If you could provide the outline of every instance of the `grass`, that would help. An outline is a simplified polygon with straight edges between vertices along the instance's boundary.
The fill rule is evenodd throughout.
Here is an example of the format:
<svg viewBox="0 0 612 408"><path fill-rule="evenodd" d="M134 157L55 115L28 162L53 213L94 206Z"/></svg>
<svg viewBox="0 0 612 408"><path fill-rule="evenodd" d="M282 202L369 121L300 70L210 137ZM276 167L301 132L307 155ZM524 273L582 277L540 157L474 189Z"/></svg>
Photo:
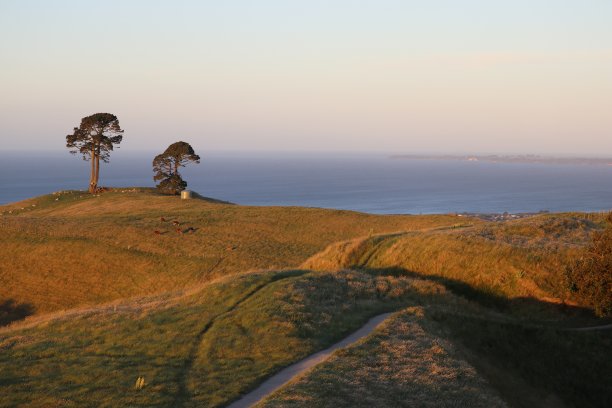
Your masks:
<svg viewBox="0 0 612 408"><path fill-rule="evenodd" d="M181 200L177 197L159 195L149 189L118 189L98 196L77 192L65 192L39 197L0 208L0 246L4 249L0 254L0 302L8 302L38 314L129 297L146 295L184 288L222 276L257 269L279 269L295 266L333 242L373 233L427 228L455 223L456 216L379 216L343 211L290 207L252 207L238 206L207 199ZM195 232L177 233L172 220L181 221L180 230L194 228Z"/></svg>
<svg viewBox="0 0 612 408"><path fill-rule="evenodd" d="M0 384L4 392L0 405L36 407L63 404L67 406L222 406L252 388L278 369L334 342L363 324L371 315L409 305L434 302L446 295L441 285L409 278L373 276L358 272L327 273L290 271L242 274L205 285L201 290L167 298L149 298L142 301L84 310L79 314L60 316L32 327L6 329L0 333ZM140 390L134 385L141 376L147 384Z"/></svg>
<svg viewBox="0 0 612 408"><path fill-rule="evenodd" d="M257 407L411 407L456 407L460 406L479 407L506 407L505 403L475 369L457 354L449 343L430 333L421 325L419 316L423 316L423 307L413 307L394 316L365 341L352 347L339 351L326 362L316 367L312 371L261 402Z"/></svg>
<svg viewBox="0 0 612 408"><path fill-rule="evenodd" d="M1 335L0 378L4 395L1 402L6 406L45 406L62 404L66 406L168 406L174 403L180 390L179 379L199 331L216 317L238 302L242 296L265 281L259 274L207 286L198 293L150 308L145 305L133 304L125 308L107 308L56 319L28 329L6 332ZM143 377L148 385L140 391L133 388L137 377Z"/></svg>
<svg viewBox="0 0 612 408"><path fill-rule="evenodd" d="M609 381L612 376L612 363L608 357L612 348L612 339L608 331L574 331L560 329L543 325L534 325L520 320L496 318L485 313L475 314L456 313L447 309L433 308L428 314L430 325L446 338L467 348L472 356L479 356L471 360L493 380L505 399L517 406L532 405L527 401L520 399L526 395L517 394L516 389L508 385L508 377L520 378L538 391L542 403L547 401L551 404L562 402L565 406L586 407L609 407L612 403L612 387Z"/></svg>
<svg viewBox="0 0 612 408"><path fill-rule="evenodd" d="M95 196L76 191L44 196L0 208L0 324L37 314L0 330L0 406L46 407L51 406L222 407L250 390L283 367L336 342L378 313L407 309L355 348L340 351L334 358L266 401L264 406L441 406L497 406L501 400L513 406L609 406L611 391L605 380L612 374L607 358L611 341L604 333L564 331L560 327L587 321L579 304L573 303L562 279L563 266L588 242L592 233L603 226L602 214L549 214L499 224L450 216L377 216L344 211L289 207L243 207L206 199L182 200L145 189L120 189ZM172 220L180 220L184 234L176 233Z"/></svg>
<svg viewBox="0 0 612 408"><path fill-rule="evenodd" d="M546 313L546 303L577 305L565 282L564 267L578 252L578 248L587 244L591 233L601 228L602 222L595 222L573 215L558 214L534 217L506 223L490 223L462 229L436 229L424 232L413 232L376 236L333 244L301 265L305 268L319 270L335 270L345 268L355 268L371 270L395 269L406 274L434 278L453 287L459 292L489 305L501 307L511 305L517 313L531 314L538 305L536 312Z"/></svg>
<svg viewBox="0 0 612 408"><path fill-rule="evenodd" d="M221 319L212 327L198 352L191 375L190 388L194 390L192 406L219 406L245 392L269 375L287 365L332 344L359 327L370 317L385 311L394 310L408 304L416 304L435 300L443 289L438 285L412 279L392 277L374 277L358 272L347 271L338 273L308 273L298 278L279 281L264 288L237 310Z"/></svg>
<svg viewBox="0 0 612 408"><path fill-rule="evenodd" d="M446 407L466 406L557 407L609 407L612 402L612 390L608 380L612 375L612 364L607 357L612 343L609 333L600 331L585 332L562 330L493 313L479 307L463 305L459 308L441 302L430 306L409 308L398 314L362 343L339 351L326 362L289 384L260 403L257 407L397 407L401 406Z"/></svg>

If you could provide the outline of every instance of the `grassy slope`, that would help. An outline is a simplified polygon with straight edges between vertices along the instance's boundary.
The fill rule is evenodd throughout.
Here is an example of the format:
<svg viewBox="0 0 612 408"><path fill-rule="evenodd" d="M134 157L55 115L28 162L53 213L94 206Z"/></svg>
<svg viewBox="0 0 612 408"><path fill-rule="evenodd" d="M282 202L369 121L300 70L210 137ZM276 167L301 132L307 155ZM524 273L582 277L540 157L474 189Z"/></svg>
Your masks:
<svg viewBox="0 0 612 408"><path fill-rule="evenodd" d="M532 406L555 407L561 406L590 407L608 407L612 405L612 386L608 379L612 378L612 363L609 357L612 346L612 337L609 331L576 331L559 329L546 324L535 324L518 319L501 318L485 311L477 314L461 313L443 308L433 308L425 314L424 324L434 332L462 346L475 366L486 375L506 400L516 406ZM519 380L529 385L528 392L518 393L517 388L524 389L524 384L516 385Z"/></svg>
<svg viewBox="0 0 612 408"><path fill-rule="evenodd" d="M584 332L561 330L493 313L475 305L455 307L440 303L430 306L409 308L398 315L362 343L336 353L331 359L264 400L258 407L369 407L427 406L436 407L474 406L504 406L499 397L511 407L609 407L612 402L612 390L608 380L612 375L612 364L607 357L612 346L612 339L609 333L600 331Z"/></svg>
<svg viewBox="0 0 612 408"><path fill-rule="evenodd" d="M15 256L0 254L0 296L34 301L41 311L169 290L174 292L86 308L0 330L0 406L223 406L281 367L326 346L363 324L371 315L408 306L424 306L418 321L402 322L365 343L367 353L358 350L342 353L331 371L346 395L365 396L381 406L401 400L408 393L442 389L475 403L490 395L488 386L460 361L467 360L486 376L507 401L526 407L512 398L527 390L520 380L532 382L539 391L556 394L569 406L605 406L612 393L608 387L596 385L611 372L606 357L610 339L593 333L532 330L535 322L488 311L483 305L525 296L543 299L564 294L558 283L562 260L585 241L601 220L578 214L552 215L506 223L481 223L469 228L443 228L456 223L456 217L380 217L341 211L292 208L241 207L198 200L186 202L145 192L79 197L79 193L45 197L4 209L1 244L15 251ZM352 385L360 383L351 367L371 362L394 365L394 372L407 373L419 363L424 380L432 368L449 375L447 383L384 384L395 379L377 365L363 373L372 390L368 395ZM236 274L245 269L296 265L331 242L386 232L415 230L425 228L434 230L374 236L332 245L302 265L321 271L305 270ZM152 234L153 229L170 229L159 221L160 215L199 229L193 234ZM326 396L329 376L313 379L306 398ZM444 338L466 352L464 356L448 348L434 350L427 345ZM397 348L410 341L424 355L393 355ZM480 306L450 294L443 285L481 302ZM296 390L284 392L282 399L294 401L305 396ZM137 391L133 384L140 375L146 379L146 388ZM501 382L486 366L502 367ZM564 372L560 367L570 367L577 376L546 374ZM333 272L346 267L358 267L360 271ZM206 285L201 282L233 273ZM177 290L197 283L199 287Z"/></svg>
<svg viewBox="0 0 612 408"><path fill-rule="evenodd" d="M309 406L324 407L453 407L505 407L506 405L492 388L482 379L474 368L456 353L451 344L432 334L422 324L423 308L415 307L395 315L372 335L362 343L338 352L329 360L318 366L311 372L261 402L257 407L305 407Z"/></svg>
<svg viewBox="0 0 612 408"><path fill-rule="evenodd" d="M368 273L395 273L399 276L415 276L441 283L455 292L478 302L482 309L476 312L463 308L428 308L421 323L427 331L454 343L463 350L465 357L485 375L512 406L548 406L607 407L612 401L612 390L607 380L612 374L612 365L607 357L612 345L609 332L579 332L560 329L558 325L597 324L597 319L585 318L584 309L570 306L556 307L553 297L569 297L563 284L563 265L576 249L586 244L592 232L601 227L602 217L582 214L554 214L501 224L493 223L462 230L439 230L427 232L385 235L333 244L304 263L302 267L323 270L356 268ZM370 359L356 351L349 353L348 360L338 361L278 394L264 405L287 401L296 406L308 406L307 400L325 407L326 390L369 381L379 404L393 406L393 401L405 391L400 387L393 392L387 387L384 375L374 369L357 378L350 375L352 369L370 364ZM388 332L383 341L366 349L377 355L386 352L386 346L400 334ZM357 391L349 386L340 399L351 401L350 394ZM493 305L495 313L487 309Z"/></svg>
<svg viewBox="0 0 612 408"><path fill-rule="evenodd" d="M484 304L499 306L511 304L518 313L532 313L535 306L545 306L545 302L556 302L570 297L563 279L564 265L577 249L587 243L591 232L601 227L603 220L598 218L594 220L585 219L585 215L569 214L558 214L534 217L505 223L490 223L464 229L439 229L426 232L384 235L333 244L304 263L303 268L318 270L333 270L345 268L359 268L371 271L393 269L400 273L433 278Z"/></svg>
<svg viewBox="0 0 612 408"><path fill-rule="evenodd" d="M75 192L44 196L0 208L0 277L0 306L29 309L39 313L182 288L220 276L255 269L274 269L295 266L333 242L374 233L410 230L453 224L458 220L451 216L377 216L344 211L289 207L244 207L206 200L183 201L175 197L161 196L146 190L119 190L96 196ZM161 222L160 217L181 222L180 229L195 228L193 233L178 234L170 222Z"/></svg>
<svg viewBox="0 0 612 408"><path fill-rule="evenodd" d="M33 327L0 330L0 385L3 391L0 406L175 406L219 406L231 401L281 367L329 345L361 325L372 315L405 306L453 301L440 285L410 278L375 277L359 272L326 273L298 271L241 274L205 285L200 291L172 298L151 299L85 311L80 314L55 319ZM134 383L142 375L147 385L143 390L135 390Z"/></svg>

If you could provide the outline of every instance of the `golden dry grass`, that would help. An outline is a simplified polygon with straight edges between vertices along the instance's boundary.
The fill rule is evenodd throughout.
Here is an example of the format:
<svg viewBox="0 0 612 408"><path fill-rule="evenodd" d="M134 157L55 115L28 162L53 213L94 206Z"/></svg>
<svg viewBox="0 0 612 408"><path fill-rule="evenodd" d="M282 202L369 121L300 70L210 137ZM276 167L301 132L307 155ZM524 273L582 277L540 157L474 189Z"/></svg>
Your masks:
<svg viewBox="0 0 612 408"><path fill-rule="evenodd" d="M451 224L457 219L451 216L379 216L343 211L289 207L247 207L199 199L183 201L176 197L163 196L147 190L118 190L96 196L75 192L44 196L0 208L0 247L0 301L9 300L33 307L36 313L41 313L182 288L209 280L215 277L256 269L275 269L297 265L332 242L372 233L411 230ZM182 235L172 223L173 219L179 221ZM185 232L192 227L195 232Z"/></svg>
<svg viewBox="0 0 612 408"><path fill-rule="evenodd" d="M577 254L578 248L587 244L592 233L601 227L601 223L590 221L583 216L558 214L542 216L505 223L489 223L468 228L443 229L376 236L335 243L302 264L303 268L317 270L335 270L345 268L359 268L371 270L394 269L419 276L435 277L458 289L462 288L482 295L482 300L531 298L545 302L558 302L567 301L572 304L571 295L564 281L564 268L571 258Z"/></svg>
<svg viewBox="0 0 612 408"><path fill-rule="evenodd" d="M610 365L598 358L609 350L609 340L596 333L568 332L528 320L488 310L448 291L506 300L528 296L542 300L564 295L558 272L563 264L601 224L601 217L581 214L546 215L508 223L487 223L444 216L377 216L341 211L286 207L245 207L205 200L183 201L144 189L91 196L76 192L41 197L0 209L0 304L0 308L34 304L36 312L57 311L0 329L0 406L223 406L251 389L280 368L329 345L356 329L374 314L413 306L360 346L345 351L297 384L268 401L272 405L332 406L401 406L406 400L446 406L502 404L494 392L473 367L483 368L459 352L466 349L513 378L523 378L577 406L605 406L611 392L596 384L610 372ZM506 397L526 391L524 386L496 384ZM178 234L162 217L196 229L194 233ZM303 269L243 273L255 269L301 265ZM562 373L564 365L581 374L579 379ZM66 313L57 310L80 305Z"/></svg>

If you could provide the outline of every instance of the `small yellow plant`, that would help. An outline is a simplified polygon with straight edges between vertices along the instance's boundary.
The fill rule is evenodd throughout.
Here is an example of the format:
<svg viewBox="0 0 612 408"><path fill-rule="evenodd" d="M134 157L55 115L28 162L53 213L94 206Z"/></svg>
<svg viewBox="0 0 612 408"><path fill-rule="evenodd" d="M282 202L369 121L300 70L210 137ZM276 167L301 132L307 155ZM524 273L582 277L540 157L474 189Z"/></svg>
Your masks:
<svg viewBox="0 0 612 408"><path fill-rule="evenodd" d="M138 377L137 381L136 379L135 389L137 390L141 390L145 386L145 382L144 377Z"/></svg>

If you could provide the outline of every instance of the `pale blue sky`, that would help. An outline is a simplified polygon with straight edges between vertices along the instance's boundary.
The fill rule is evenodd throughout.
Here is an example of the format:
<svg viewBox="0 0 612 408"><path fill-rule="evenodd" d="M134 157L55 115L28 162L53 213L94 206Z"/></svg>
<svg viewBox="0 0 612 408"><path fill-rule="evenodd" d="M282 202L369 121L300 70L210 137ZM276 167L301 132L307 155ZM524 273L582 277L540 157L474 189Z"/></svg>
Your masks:
<svg viewBox="0 0 612 408"><path fill-rule="evenodd" d="M124 150L160 149L177 140L188 140L201 151L225 149L256 150L338 150L463 153L528 153L612 155L612 0L414 1L386 0L132 1L54 1L0 0L0 136L3 150L37 147L63 150L63 137L86 115L103 111L117 114L125 131Z"/></svg>

